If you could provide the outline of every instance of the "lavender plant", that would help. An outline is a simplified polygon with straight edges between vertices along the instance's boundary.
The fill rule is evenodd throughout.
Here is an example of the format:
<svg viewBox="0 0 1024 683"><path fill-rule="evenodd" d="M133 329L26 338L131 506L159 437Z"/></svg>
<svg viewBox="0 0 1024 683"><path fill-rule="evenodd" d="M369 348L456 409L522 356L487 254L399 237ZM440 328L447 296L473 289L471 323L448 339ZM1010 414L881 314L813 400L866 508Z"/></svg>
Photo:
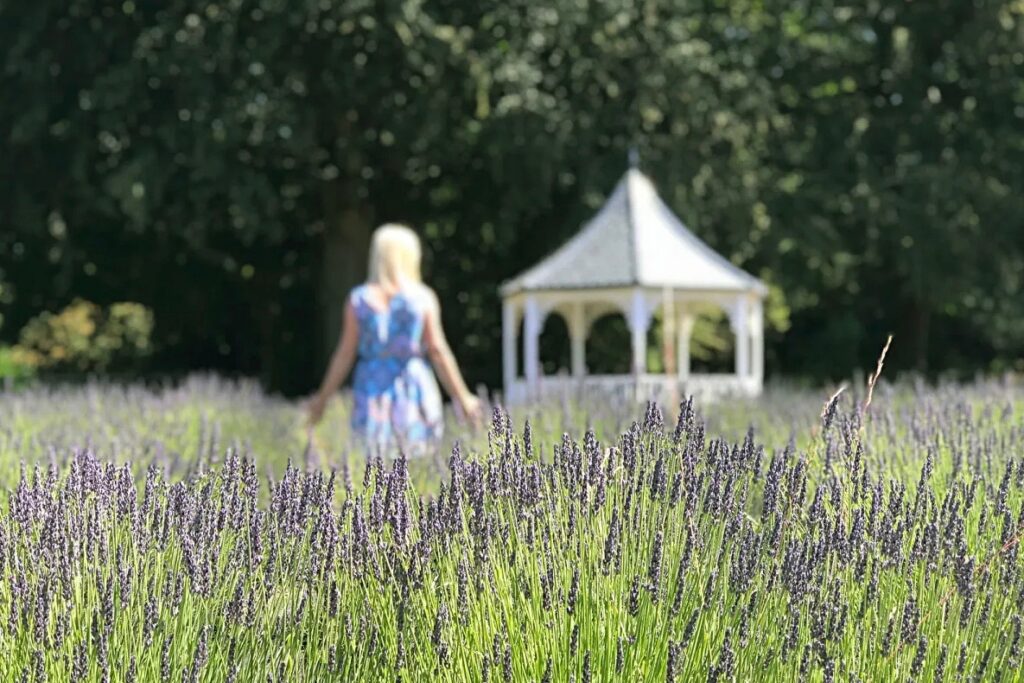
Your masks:
<svg viewBox="0 0 1024 683"><path fill-rule="evenodd" d="M798 419L769 403L712 408L707 422L688 401L674 423L654 405L614 437L592 428L559 435L549 413L528 423L496 409L488 433L454 446L441 484L424 487L406 459L367 461L360 472L285 467L266 476L244 444L217 448L201 467L167 468L154 459L140 478L127 458L101 459L85 434L67 459L58 453L75 436L68 432L49 458L25 458L0 521L0 680L55 681L567 681L1012 680L1020 672L1024 585L1017 548L1024 519L1021 402L1012 388L990 385L879 388L868 415L855 395L843 395L820 420L821 402ZM41 445L18 443L18 424L8 428L3 456L40 453ZM103 436L101 449L117 440L114 428Z"/></svg>

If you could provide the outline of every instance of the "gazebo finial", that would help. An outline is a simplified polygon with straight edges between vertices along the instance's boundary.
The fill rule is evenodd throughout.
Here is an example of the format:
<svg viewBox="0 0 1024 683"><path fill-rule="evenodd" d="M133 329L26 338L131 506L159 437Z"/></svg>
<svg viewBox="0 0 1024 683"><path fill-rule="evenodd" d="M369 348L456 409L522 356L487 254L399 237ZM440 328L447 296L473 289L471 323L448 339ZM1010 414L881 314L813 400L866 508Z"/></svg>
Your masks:
<svg viewBox="0 0 1024 683"><path fill-rule="evenodd" d="M628 154L628 164L631 169L637 169L639 166L639 152L637 146L634 144L629 147Z"/></svg>

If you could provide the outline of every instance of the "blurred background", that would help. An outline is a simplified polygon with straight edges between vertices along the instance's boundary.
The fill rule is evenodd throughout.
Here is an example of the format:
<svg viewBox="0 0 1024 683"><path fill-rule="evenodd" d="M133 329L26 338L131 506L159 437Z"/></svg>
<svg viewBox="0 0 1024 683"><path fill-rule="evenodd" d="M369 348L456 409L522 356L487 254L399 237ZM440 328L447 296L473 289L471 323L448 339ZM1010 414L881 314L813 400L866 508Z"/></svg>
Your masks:
<svg viewBox="0 0 1024 683"><path fill-rule="evenodd" d="M365 274L370 231L382 221L406 221L425 238L427 280L438 289L451 342L471 384L500 385L500 282L536 262L580 228L624 173L631 145L667 203L707 243L769 284L767 373L818 382L847 375L875 359L888 331L896 335L886 369L957 375L1024 369L1024 4L1015 1L645 0L222 0L0 0L0 377L174 377L198 369L256 377L270 390L294 396L313 390L338 334L343 297ZM611 320L587 356L613 370L628 346L624 325ZM568 364L568 336L554 317L541 342L548 373ZM711 326L702 343L709 359L723 351Z"/></svg>

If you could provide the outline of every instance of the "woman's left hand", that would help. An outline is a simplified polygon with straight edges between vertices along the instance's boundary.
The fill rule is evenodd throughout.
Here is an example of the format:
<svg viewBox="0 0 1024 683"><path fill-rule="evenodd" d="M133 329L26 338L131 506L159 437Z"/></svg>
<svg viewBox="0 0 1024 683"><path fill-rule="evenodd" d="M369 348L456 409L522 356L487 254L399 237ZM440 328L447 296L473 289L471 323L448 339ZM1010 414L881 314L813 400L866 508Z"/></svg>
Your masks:
<svg viewBox="0 0 1024 683"><path fill-rule="evenodd" d="M308 423L311 427L316 425L322 418L326 408L327 401L327 397L322 394L318 393L310 401L307 408L308 416Z"/></svg>
<svg viewBox="0 0 1024 683"><path fill-rule="evenodd" d="M474 427L479 426L482 418L482 404L479 398L471 393L466 393L459 401L463 415L469 424Z"/></svg>

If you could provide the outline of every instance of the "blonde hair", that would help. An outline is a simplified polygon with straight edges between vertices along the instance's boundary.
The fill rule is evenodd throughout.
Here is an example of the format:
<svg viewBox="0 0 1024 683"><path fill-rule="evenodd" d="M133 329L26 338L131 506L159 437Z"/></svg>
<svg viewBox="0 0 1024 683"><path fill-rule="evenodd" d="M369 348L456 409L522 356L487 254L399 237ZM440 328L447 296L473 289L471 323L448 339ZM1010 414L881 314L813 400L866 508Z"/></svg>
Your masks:
<svg viewBox="0 0 1024 683"><path fill-rule="evenodd" d="M372 237L369 262L369 281L384 286L396 288L405 282L421 282L421 263L422 251L420 241L415 232L407 226L398 224L383 224L375 230Z"/></svg>

